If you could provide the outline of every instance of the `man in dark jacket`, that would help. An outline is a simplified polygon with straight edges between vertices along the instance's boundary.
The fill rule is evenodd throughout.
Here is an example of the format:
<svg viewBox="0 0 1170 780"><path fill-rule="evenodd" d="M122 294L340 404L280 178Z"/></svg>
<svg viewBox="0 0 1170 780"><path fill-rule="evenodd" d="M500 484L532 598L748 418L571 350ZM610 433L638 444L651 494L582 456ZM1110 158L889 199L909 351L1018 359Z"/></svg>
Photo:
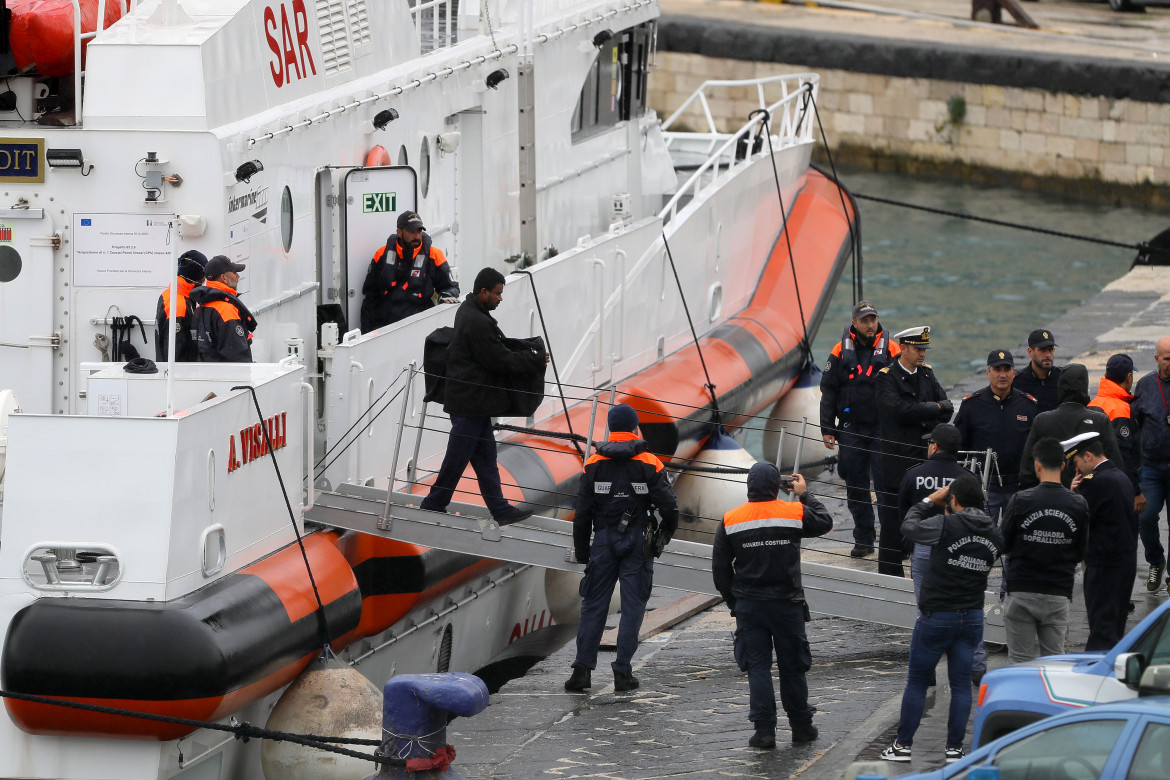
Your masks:
<svg viewBox="0 0 1170 780"><path fill-rule="evenodd" d="M1024 663L1037 657L1064 653L1076 565L1083 559L1088 533L1089 509L1084 499L1061 485L1060 476L1065 463L1063 449L1057 439L1045 438L1037 441L1032 452L1040 484L1014 494L1004 511L1001 527L1004 538L1006 598L1004 618L1009 658L1012 663Z"/></svg>
<svg viewBox="0 0 1170 780"><path fill-rule="evenodd" d="M1155 592L1162 588L1166 565L1166 554L1160 538L1159 516L1165 506L1170 511L1170 336L1157 340L1154 354L1157 370L1142 377L1136 384L1131 409L1139 430L1141 460L1140 479L1142 493L1147 501L1139 519L1144 555L1149 567L1147 590Z"/></svg>
<svg viewBox="0 0 1170 780"><path fill-rule="evenodd" d="M846 328L841 340L831 351L821 379L820 425L825 446L830 449L840 444L837 469L847 486L847 506L854 520L852 557L863 557L873 553L876 536L870 486L881 489L879 430L876 402L876 381L878 372L897 358L900 348L879 325L877 310L868 301L861 301L853 307L851 324Z"/></svg>
<svg viewBox="0 0 1170 780"><path fill-rule="evenodd" d="M196 307L189 299L191 292L203 282L208 261L204 254L196 250L188 250L179 257L177 277L175 330L176 362L197 362L199 358L197 343ZM168 361L168 351L171 296L171 288L169 287L160 295L156 308L156 362Z"/></svg>
<svg viewBox="0 0 1170 780"><path fill-rule="evenodd" d="M900 720L896 740L880 754L881 759L904 763L911 762L911 746L924 710L927 687L941 657L945 651L951 694L945 754L947 764L964 757L963 741L972 703L972 657L983 636L984 597L989 572L1004 547L1002 535L983 510L976 508L985 501L981 486L975 476L963 476L913 506L902 525L902 532L909 540L932 547L931 558L918 602L920 614L912 636L907 683L903 694ZM945 514L937 514L935 507L945 507Z"/></svg>
<svg viewBox="0 0 1170 780"><path fill-rule="evenodd" d="M901 348L897 361L878 372L877 397L880 425L882 456L882 486L878 493L878 512L880 524L879 549L879 573L895 576L905 576L902 564L903 542L900 527L902 520L898 513L897 500L903 476L908 469L926 458L924 439L933 429L936 424L949 421L954 408L929 366L925 364L926 350L931 347L929 327L921 326L902 331L894 336Z"/></svg>
<svg viewBox="0 0 1170 780"><path fill-rule="evenodd" d="M1020 459L1032 424L1038 412L1037 399L1012 386L1015 376L1014 359L1009 349L992 350L987 359L988 387L977 390L964 398L955 419L955 425L962 437L963 450L976 451L992 450L995 455L994 466L989 477L987 511L993 522L998 523L1001 509L1017 489Z"/></svg>
<svg viewBox="0 0 1170 780"><path fill-rule="evenodd" d="M597 655L614 586L620 580L621 612L613 671L616 692L635 690L640 682L633 676L631 663L652 585L654 555L647 542L655 532L651 511L656 508L661 518L661 533L667 542L678 528L677 502L661 461L649 451L646 442L641 439L636 410L625 404L616 404L608 413L609 440L596 446L597 452L586 460L579 487L573 523L574 549L577 562L589 564L579 590L583 598L572 674L564 686L567 691L583 691L591 686L591 671L596 667Z"/></svg>
<svg viewBox="0 0 1170 780"><path fill-rule="evenodd" d="M1089 514L1089 537L1085 557L1084 591L1089 629L1085 652L1110 649L1124 636L1129 604L1136 572L1136 558L1138 539L1138 523L1133 508L1133 489L1123 471L1106 458L1097 432L1086 432L1061 443L1067 458L1076 467L1077 477L1073 479L1072 490L1086 498Z"/></svg>
<svg viewBox="0 0 1170 780"><path fill-rule="evenodd" d="M1038 414L1031 429L1021 457L1019 484L1020 489L1032 487L1040 483L1035 473L1032 451L1035 442L1044 437L1065 441L1078 434L1093 431L1100 433L1106 457L1123 469L1124 463L1118 448L1112 425L1106 415L1098 409L1086 407L1089 401L1088 389L1089 385L1087 368L1080 364L1069 364L1060 372L1059 389L1060 403L1056 409ZM1066 468L1062 474L1062 483L1068 488L1073 478L1073 469Z"/></svg>
<svg viewBox="0 0 1170 780"><path fill-rule="evenodd" d="M217 255L207 262L205 286L191 290L190 300L199 306L196 314L198 358L203 362L229 362L252 363L251 349L252 335L257 326L257 321L238 297L239 272L245 270L245 264L232 262L227 256Z"/></svg>
<svg viewBox="0 0 1170 780"><path fill-rule="evenodd" d="M397 218L397 233L374 253L363 287L363 298L360 315L362 334L433 307L436 293L444 303L458 304L459 287L452 277L450 266L441 250L433 246L419 215L412 211L405 211Z"/></svg>
<svg viewBox="0 0 1170 780"><path fill-rule="evenodd" d="M1015 376L1014 387L1032 396L1037 400L1039 413L1055 409L1059 402L1059 382L1062 369L1053 365L1056 344L1050 332L1044 329L1036 329L1029 334L1027 353L1029 357L1029 364Z"/></svg>
<svg viewBox="0 0 1170 780"><path fill-rule="evenodd" d="M792 474L792 488L799 501L777 500L782 478L773 463L754 463L747 477L748 502L726 513L714 536L711 564L714 583L736 619L736 657L741 669L747 672L749 681L749 718L755 729L748 746L774 749L777 714L772 676L773 652L780 671L780 700L788 718L794 744L816 740L818 731L811 721L816 709L808 704L807 672L812 662L805 626L810 616L802 585L800 567L800 539L821 536L832 530L832 516L810 492L802 475Z"/></svg>
<svg viewBox="0 0 1170 780"><path fill-rule="evenodd" d="M1140 514L1145 507L1146 502L1141 490L1140 481L1141 461L1138 428L1133 416L1131 405L1133 397L1130 393L1134 383L1132 358L1125 354L1115 354L1108 359L1104 376L1099 380L1098 395L1087 405L1105 412L1111 422L1119 450L1124 461L1124 470L1130 479L1135 492L1135 512Z"/></svg>
<svg viewBox="0 0 1170 780"><path fill-rule="evenodd" d="M543 372L549 356L533 350L512 350L505 342L505 336L490 313L497 308L502 299L505 279L499 271L489 267L481 270L475 280L474 289L457 309L452 337L447 352L447 372L444 407L451 420L450 436L443 462L430 491L420 505L423 509L445 512L466 467L470 464L476 475L482 497L493 518L503 523L513 523L530 516L532 511L512 506L503 498L491 417L507 415L511 403L508 378L510 374Z"/></svg>

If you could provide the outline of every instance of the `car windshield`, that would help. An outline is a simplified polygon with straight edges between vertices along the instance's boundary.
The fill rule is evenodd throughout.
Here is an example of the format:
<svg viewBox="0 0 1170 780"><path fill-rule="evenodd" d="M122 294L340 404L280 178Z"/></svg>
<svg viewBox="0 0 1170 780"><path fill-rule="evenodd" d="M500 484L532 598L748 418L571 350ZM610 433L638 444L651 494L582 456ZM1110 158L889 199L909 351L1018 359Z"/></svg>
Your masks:
<svg viewBox="0 0 1170 780"><path fill-rule="evenodd" d="M1146 632L1133 646L1131 651L1140 653L1146 661L1146 665L1170 663L1170 630L1167 630L1167 626L1170 621L1170 613L1166 614Z"/></svg>
<svg viewBox="0 0 1170 780"><path fill-rule="evenodd" d="M994 766L1000 769L999 780L1099 780L1107 760L1127 722L1123 719L1100 719L1064 724L1020 739L999 749L990 760L969 768L953 776L950 780L966 780L970 771L981 766Z"/></svg>

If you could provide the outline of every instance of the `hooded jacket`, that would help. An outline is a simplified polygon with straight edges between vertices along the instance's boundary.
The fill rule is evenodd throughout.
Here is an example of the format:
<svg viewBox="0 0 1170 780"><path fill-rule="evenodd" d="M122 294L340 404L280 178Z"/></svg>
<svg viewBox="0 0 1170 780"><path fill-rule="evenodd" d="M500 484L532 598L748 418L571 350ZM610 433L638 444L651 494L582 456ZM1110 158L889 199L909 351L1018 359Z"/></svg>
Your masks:
<svg viewBox="0 0 1170 780"><path fill-rule="evenodd" d="M800 539L824 535L833 529L832 517L818 499L807 491L796 501L778 500L779 474L775 470L753 467L747 481L749 501L727 513L715 533L711 562L714 585L732 610L738 598L766 601L782 600L801 603L805 601L800 569Z"/></svg>
<svg viewBox="0 0 1170 780"><path fill-rule="evenodd" d="M1097 396L1089 403L1089 407L1101 409L1110 419L1124 463L1123 469L1130 480L1136 495L1141 495L1140 483L1141 451L1137 424L1133 418L1131 403L1134 399L1122 386L1103 376L1099 381Z"/></svg>
<svg viewBox="0 0 1170 780"><path fill-rule="evenodd" d="M591 532L619 525L623 515L629 511L634 519L629 530L640 533L644 531L652 509L656 509L661 517L666 540L670 540L677 529L678 521L677 501L661 461L649 451L647 443L632 432L611 432L609 440L596 446L596 453L586 460L579 486L573 523L574 550L577 561L583 564L589 560Z"/></svg>
<svg viewBox="0 0 1170 780"><path fill-rule="evenodd" d="M177 315L175 319L176 362L196 362L200 359L197 346L197 311L190 299L191 293L199 284L177 275ZM170 320L170 308L171 288L169 287L160 295L156 308L156 362L168 361L168 324Z"/></svg>
<svg viewBox="0 0 1170 780"><path fill-rule="evenodd" d="M1070 364L1061 371L1059 382L1059 397L1060 403L1056 409L1038 414L1034 421L1022 454L1019 472L1019 488L1024 489L1040 484L1034 469L1032 450L1036 441L1049 436L1063 442L1078 434L1093 431L1099 433L1103 444L1105 457L1124 470L1125 462L1119 450L1113 427L1107 415L1099 409L1088 407L1088 372L1084 365ZM1067 466L1061 474L1062 483L1068 488L1074 475L1074 469Z"/></svg>
<svg viewBox="0 0 1170 780"><path fill-rule="evenodd" d="M1004 543L1002 534L983 509L965 508L956 513L932 514L937 508L931 501L923 500L912 506L900 528L905 539L931 547L930 561L925 573L919 597L919 608L927 617L935 611L983 610L988 575L994 563L1002 553Z"/></svg>

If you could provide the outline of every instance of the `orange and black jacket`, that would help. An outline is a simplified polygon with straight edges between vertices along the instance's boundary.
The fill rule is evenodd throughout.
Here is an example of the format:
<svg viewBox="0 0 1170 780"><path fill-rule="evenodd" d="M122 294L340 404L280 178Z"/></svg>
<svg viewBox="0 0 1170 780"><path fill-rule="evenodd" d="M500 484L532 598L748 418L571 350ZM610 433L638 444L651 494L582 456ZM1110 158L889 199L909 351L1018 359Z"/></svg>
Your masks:
<svg viewBox="0 0 1170 780"><path fill-rule="evenodd" d="M1101 409L1106 413L1111 421L1124 462L1124 471L1130 479L1136 495L1141 495L1140 483L1141 453L1139 430L1133 416L1131 405L1134 397L1114 381L1102 377L1099 381L1098 395L1087 406Z"/></svg>
<svg viewBox="0 0 1170 780"><path fill-rule="evenodd" d="M589 561L591 532L618 526L624 513L628 511L635 513L636 520L628 530L643 533L652 508L658 511L667 540L674 536L678 523L677 502L662 462L649 450L645 441L628 432L612 432L608 441L596 445L597 452L586 460L580 482L573 524L574 545L577 562Z"/></svg>
<svg viewBox="0 0 1170 780"><path fill-rule="evenodd" d="M459 297L459 288L451 275L450 266L441 250L432 246L431 237L424 232L420 246L407 259L396 236L391 236L386 245L376 251L370 264L363 287L363 298L360 315L362 332L366 333L430 308L434 305L433 296L436 292L443 297Z"/></svg>
<svg viewBox="0 0 1170 780"><path fill-rule="evenodd" d="M828 511L815 496L806 491L798 501L770 500L752 500L728 512L716 530L712 551L712 573L715 586L732 610L738 598L763 601L804 602L800 568L801 539L820 536L832 530L833 520Z"/></svg>
<svg viewBox="0 0 1170 780"><path fill-rule="evenodd" d="M195 362L199 360L196 342L196 309L189 299L191 292L198 285L180 276L178 280L177 299L177 316L175 320L176 362ZM160 296L156 309L156 362L162 362L168 360L168 324L170 317L171 288L168 287Z"/></svg>
<svg viewBox="0 0 1170 780"><path fill-rule="evenodd" d="M251 348L252 334L258 323L237 296L236 290L219 281L207 281L204 287L197 288L191 292L190 299L200 305L196 313L197 327L197 344L201 362L252 362Z"/></svg>
<svg viewBox="0 0 1170 780"><path fill-rule="evenodd" d="M846 327L841 340L831 351L821 378L820 426L824 435L835 435L845 424L873 428L878 422L876 407L876 380L878 372L896 359L901 350L898 344L890 342L888 335L881 327L871 341L858 335L850 325Z"/></svg>

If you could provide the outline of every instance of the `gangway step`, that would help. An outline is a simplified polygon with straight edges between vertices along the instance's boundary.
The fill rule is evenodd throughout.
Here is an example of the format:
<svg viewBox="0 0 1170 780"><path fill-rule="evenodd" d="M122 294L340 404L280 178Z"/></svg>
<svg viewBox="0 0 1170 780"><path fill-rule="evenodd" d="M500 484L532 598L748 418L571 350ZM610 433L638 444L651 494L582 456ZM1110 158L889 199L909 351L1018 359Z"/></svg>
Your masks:
<svg viewBox="0 0 1170 780"><path fill-rule="evenodd" d="M421 495L393 492L388 499L386 490L343 482L335 491L320 491L305 518L316 523L439 549L571 572L583 572L584 566L568 559L572 544L572 524L565 520L535 515L520 523L500 526L482 506L451 502L447 514L420 509ZM801 568L803 585L810 608L816 613L911 629L918 616L912 580L826 564L803 561ZM717 596L711 576L711 545L674 539L655 562L654 585L688 592ZM998 596L988 592L985 596L985 641L1003 644L1006 640Z"/></svg>

